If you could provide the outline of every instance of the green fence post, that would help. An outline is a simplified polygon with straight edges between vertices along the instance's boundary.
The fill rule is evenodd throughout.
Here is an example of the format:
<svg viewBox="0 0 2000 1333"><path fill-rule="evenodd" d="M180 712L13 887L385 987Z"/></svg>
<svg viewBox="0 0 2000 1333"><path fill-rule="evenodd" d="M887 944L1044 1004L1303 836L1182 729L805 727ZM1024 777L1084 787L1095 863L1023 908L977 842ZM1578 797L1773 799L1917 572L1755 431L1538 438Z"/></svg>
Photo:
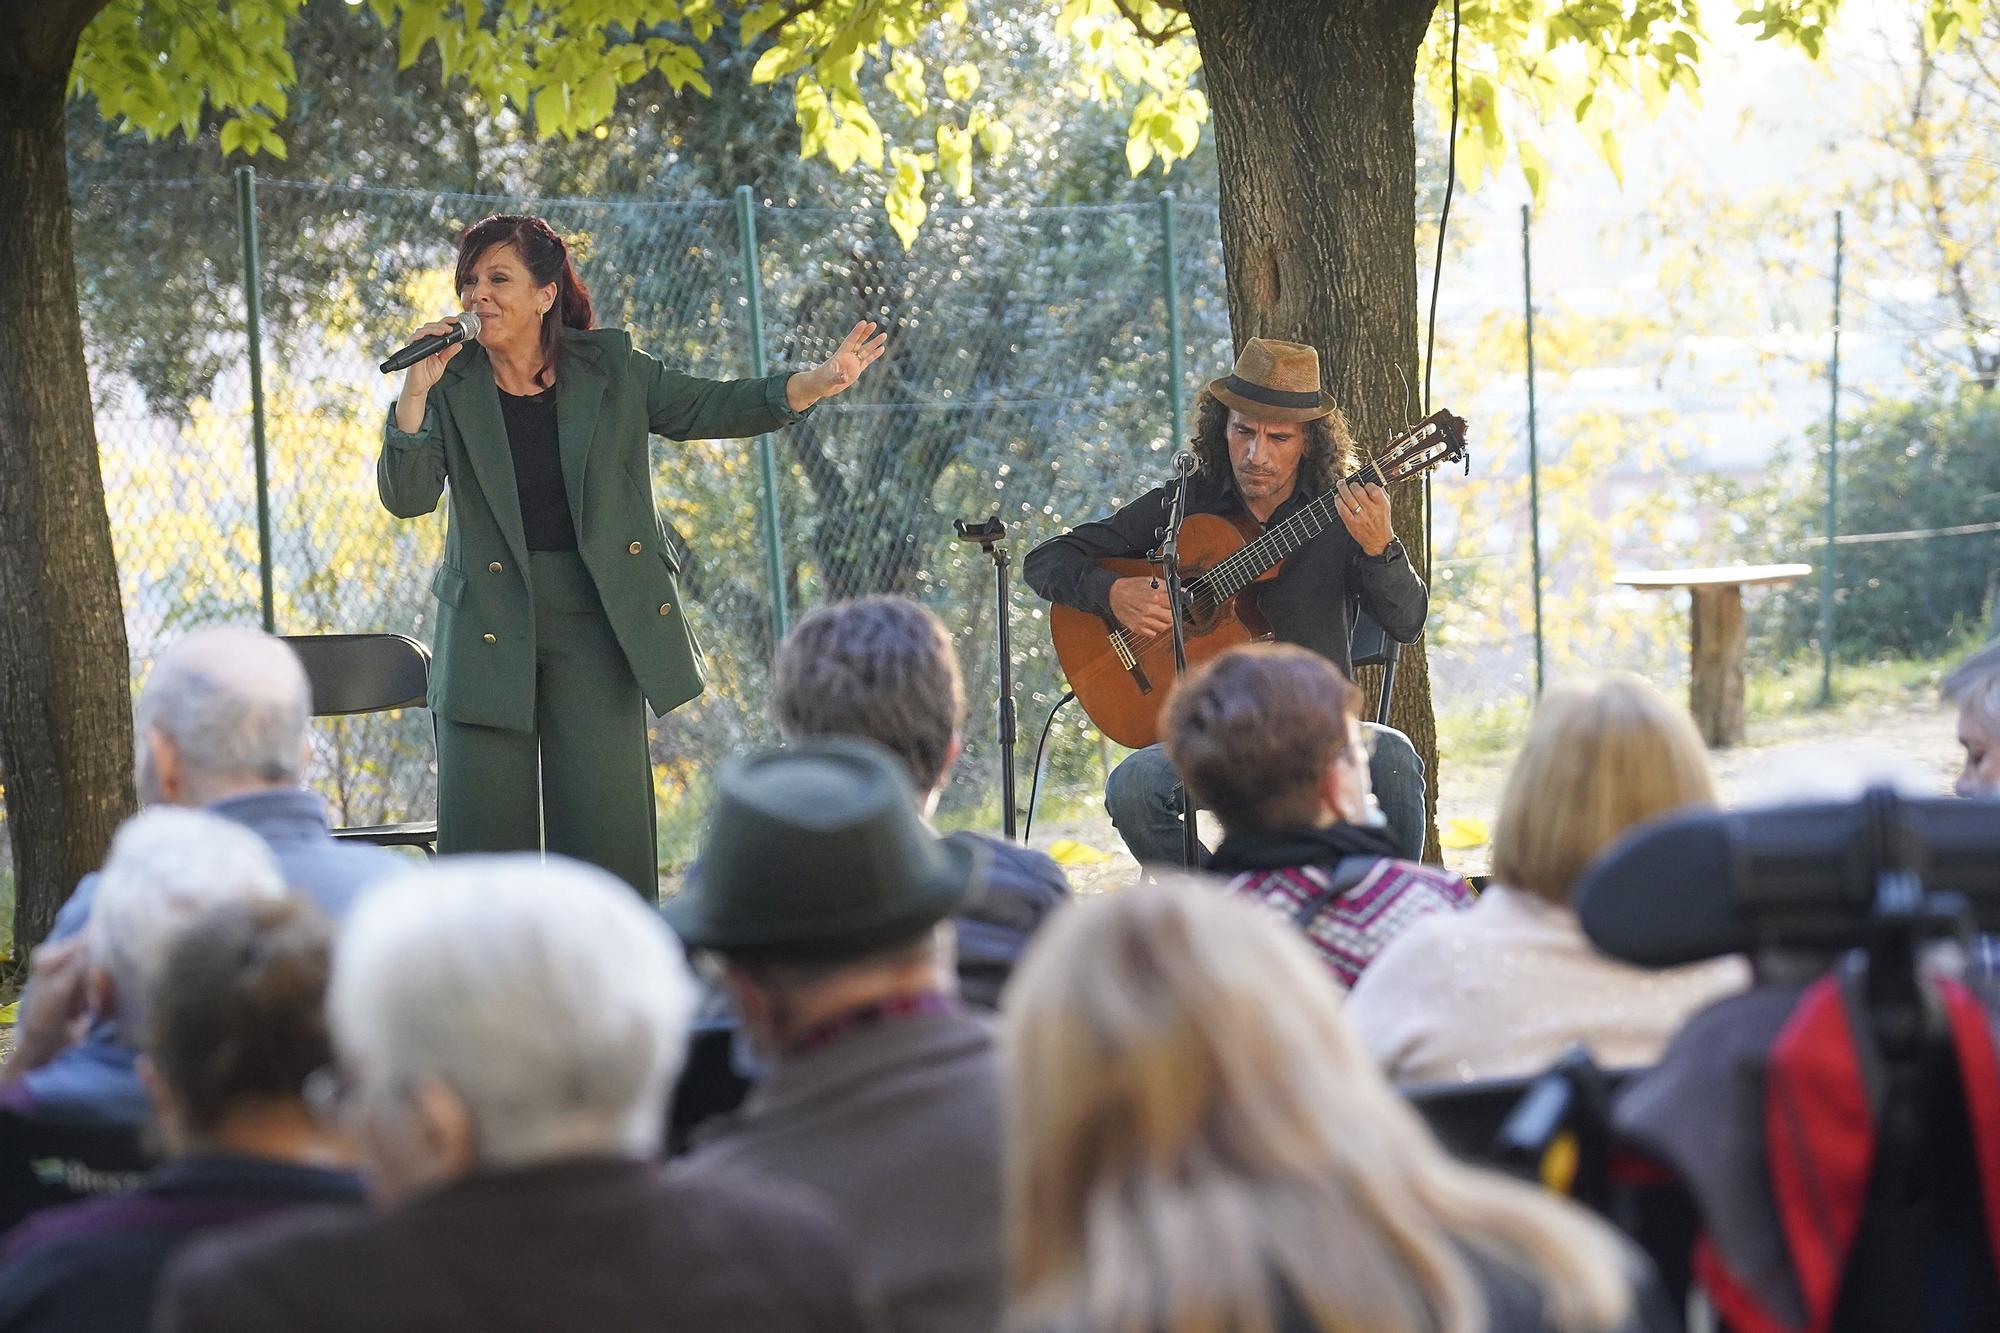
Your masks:
<svg viewBox="0 0 2000 1333"><path fill-rule="evenodd" d="M1545 686L1545 658L1540 537L1539 473L1530 236L1531 214L1530 205L1521 206L1526 363L1528 466L1530 485L1530 537L1536 696L1540 698Z"/></svg>
<svg viewBox="0 0 2000 1333"><path fill-rule="evenodd" d="M1163 258L1163 292L1166 309L1168 340L1169 393L1171 416L1171 448L1177 451L1185 446L1183 395L1182 349L1176 253L1175 194L1171 191L1162 191L1159 196L1161 239Z"/></svg>
<svg viewBox="0 0 2000 1333"><path fill-rule="evenodd" d="M261 278L254 167L246 165L234 170L242 251L252 437L259 552L261 611L265 631L276 632L266 422L261 350Z"/></svg>
<svg viewBox="0 0 2000 1333"><path fill-rule="evenodd" d="M757 437L756 444L763 501L767 574L770 584L774 649L788 631L788 617L782 559L781 522L775 460L769 433ZM761 309L761 281L753 198L750 186L744 185L737 188L735 198L746 296L751 374L765 375L767 363Z"/></svg>
<svg viewBox="0 0 2000 1333"><path fill-rule="evenodd" d="M1830 396L1826 446L1827 488L1824 541L1821 574L1821 601L1819 630L1822 649L1822 678L1819 703L1831 704L1834 643L1834 604L1838 477L1837 465L1838 441L1840 314L1844 241L1844 216L1837 209L1833 275L1832 341L1829 372Z"/></svg>

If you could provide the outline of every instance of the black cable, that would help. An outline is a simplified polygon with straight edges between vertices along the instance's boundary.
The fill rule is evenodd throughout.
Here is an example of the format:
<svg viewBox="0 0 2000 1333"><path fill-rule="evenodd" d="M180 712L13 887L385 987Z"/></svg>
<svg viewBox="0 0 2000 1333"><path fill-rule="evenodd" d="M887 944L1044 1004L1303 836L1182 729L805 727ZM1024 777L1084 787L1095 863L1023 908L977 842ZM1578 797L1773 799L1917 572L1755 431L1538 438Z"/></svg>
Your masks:
<svg viewBox="0 0 2000 1333"><path fill-rule="evenodd" d="M1456 137L1460 106L1459 69L1459 48L1461 28L1460 0L1453 0L1453 21L1450 63L1451 97L1447 160L1447 182L1441 211L1434 263L1433 283L1428 314L1423 382L1423 411L1427 417L1431 410L1431 382L1434 354L1437 309L1448 220L1455 187ZM1427 585L1431 582L1433 533L1430 474L1424 475L1424 577Z"/></svg>
<svg viewBox="0 0 2000 1333"><path fill-rule="evenodd" d="M1044 752L1055 719L1061 708L1076 698L1074 690L1066 692L1050 711L1037 746L1030 794L1022 840L1025 846L1031 836L1042 771Z"/></svg>

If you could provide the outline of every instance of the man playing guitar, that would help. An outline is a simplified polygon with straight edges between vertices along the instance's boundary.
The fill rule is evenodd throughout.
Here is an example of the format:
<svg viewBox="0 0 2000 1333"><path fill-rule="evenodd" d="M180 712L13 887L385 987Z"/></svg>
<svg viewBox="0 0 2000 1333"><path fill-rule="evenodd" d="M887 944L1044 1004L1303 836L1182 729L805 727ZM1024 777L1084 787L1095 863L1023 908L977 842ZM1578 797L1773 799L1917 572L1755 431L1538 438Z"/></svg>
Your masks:
<svg viewBox="0 0 2000 1333"><path fill-rule="evenodd" d="M1252 338L1228 376L1211 381L1199 400L1194 448L1198 466L1189 483L1186 512L1249 518L1254 530L1282 522L1310 502L1333 490L1340 520L1286 558L1275 577L1245 588L1276 639L1310 648L1351 677L1350 641L1357 604L1399 642L1413 642L1424 629L1429 593L1392 531L1389 499L1383 487L1339 480L1354 469L1354 449L1344 417L1322 390L1316 349L1292 342ZM1156 547L1168 516L1170 488L1160 486L1105 519L1080 526L1030 551L1022 575L1038 594L1052 602L1115 619L1135 636L1170 632L1171 623L1164 579L1118 576L1098 566L1099 559L1141 557ZM1177 789L1180 780L1161 744L1132 752L1109 776L1106 807L1132 854L1143 863L1179 863L1182 845ZM1399 856L1420 857L1426 824L1423 765L1405 735L1364 723L1374 743L1370 774Z"/></svg>

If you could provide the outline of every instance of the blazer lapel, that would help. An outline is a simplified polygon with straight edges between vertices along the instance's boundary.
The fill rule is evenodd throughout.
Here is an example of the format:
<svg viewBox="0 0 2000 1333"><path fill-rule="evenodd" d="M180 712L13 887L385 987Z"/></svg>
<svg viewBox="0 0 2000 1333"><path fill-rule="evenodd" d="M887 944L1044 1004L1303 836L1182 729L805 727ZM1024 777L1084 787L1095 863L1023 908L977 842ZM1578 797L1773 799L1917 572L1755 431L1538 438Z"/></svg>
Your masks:
<svg viewBox="0 0 2000 1333"><path fill-rule="evenodd" d="M528 562L524 524L520 510L518 486L496 385L483 349L475 345L454 359L446 371L446 377L457 376L445 385L444 396L479 482L517 565L526 576Z"/></svg>
<svg viewBox="0 0 2000 1333"><path fill-rule="evenodd" d="M560 460L572 516L580 543L584 540L583 499L588 460L598 411L606 388L606 375L598 364L597 349L580 339L566 339L557 377L556 410Z"/></svg>

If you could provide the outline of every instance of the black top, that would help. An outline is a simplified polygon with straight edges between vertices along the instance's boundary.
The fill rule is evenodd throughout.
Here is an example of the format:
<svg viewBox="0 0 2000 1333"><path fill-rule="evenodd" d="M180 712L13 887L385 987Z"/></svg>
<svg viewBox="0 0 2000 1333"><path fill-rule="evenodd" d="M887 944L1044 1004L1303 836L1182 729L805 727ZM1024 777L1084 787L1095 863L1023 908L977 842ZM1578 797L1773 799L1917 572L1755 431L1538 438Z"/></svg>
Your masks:
<svg viewBox="0 0 2000 1333"><path fill-rule="evenodd" d="M1394 640L1412 643L1423 631L1428 604L1428 591L1397 542L1379 558L1367 557L1342 524L1336 523L1286 559L1276 578L1245 589L1280 641L1302 645L1328 658L1352 677L1350 644L1355 606L1365 609ZM1096 559L1141 557L1157 544L1156 533L1167 520L1169 486L1147 492L1106 519L1084 524L1035 548L1021 566L1025 580L1044 599L1110 617L1109 591L1117 576L1096 567ZM1197 473L1190 481L1188 513L1230 515L1247 514L1230 479L1218 481ZM1279 524L1315 498L1297 491L1273 513L1267 526Z"/></svg>
<svg viewBox="0 0 2000 1333"><path fill-rule="evenodd" d="M38 1214L11 1233L0 1256L0 1330L138 1330L148 1328L160 1274L181 1245L199 1234L304 1204L343 1204L360 1211L361 1183L351 1174L280 1161L230 1156L182 1160L158 1168L138 1193L85 1201Z"/></svg>
<svg viewBox="0 0 2000 1333"><path fill-rule="evenodd" d="M576 550L577 537L561 467L554 389L548 389L534 395L520 396L498 391L512 458L527 546L530 551Z"/></svg>

